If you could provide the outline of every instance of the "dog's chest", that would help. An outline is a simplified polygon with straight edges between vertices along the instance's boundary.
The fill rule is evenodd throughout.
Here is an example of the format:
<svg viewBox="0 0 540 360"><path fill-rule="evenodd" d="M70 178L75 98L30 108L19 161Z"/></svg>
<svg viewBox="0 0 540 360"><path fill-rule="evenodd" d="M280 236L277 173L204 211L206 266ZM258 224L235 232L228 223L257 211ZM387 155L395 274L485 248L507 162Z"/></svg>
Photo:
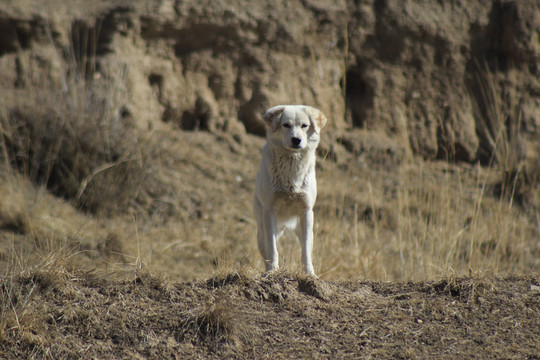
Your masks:
<svg viewBox="0 0 540 360"><path fill-rule="evenodd" d="M309 177L313 170L314 172L312 159L304 154L297 153L281 156L275 156L271 164L271 173L273 177L272 185L274 189L274 191L280 193L280 196L295 198L301 198L305 194L309 184Z"/></svg>

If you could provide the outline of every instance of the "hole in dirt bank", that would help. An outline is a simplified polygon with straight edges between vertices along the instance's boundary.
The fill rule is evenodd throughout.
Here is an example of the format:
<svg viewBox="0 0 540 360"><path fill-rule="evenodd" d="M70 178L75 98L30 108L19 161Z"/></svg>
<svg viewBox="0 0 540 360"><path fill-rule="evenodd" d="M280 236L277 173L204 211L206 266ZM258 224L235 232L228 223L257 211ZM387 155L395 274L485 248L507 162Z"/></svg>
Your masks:
<svg viewBox="0 0 540 360"><path fill-rule="evenodd" d="M149 75L148 80L151 86L158 86L160 89L163 83L163 76L160 74L155 74L153 73Z"/></svg>
<svg viewBox="0 0 540 360"><path fill-rule="evenodd" d="M212 112L207 102L200 98L198 98L193 109L185 111L181 114L179 125L184 130L209 130L209 126L210 120L212 116Z"/></svg>
<svg viewBox="0 0 540 360"><path fill-rule="evenodd" d="M20 43L17 40L17 32L10 19L0 19L0 56L10 52L16 51Z"/></svg>
<svg viewBox="0 0 540 360"><path fill-rule="evenodd" d="M162 74L151 73L148 77L148 81L151 87L153 92L158 100L161 101L162 97L162 91L164 79Z"/></svg>
<svg viewBox="0 0 540 360"><path fill-rule="evenodd" d="M43 25L36 21L20 21L7 18L0 18L0 57L4 54L17 51L19 49L25 49L29 48L33 39L42 35Z"/></svg>
<svg viewBox="0 0 540 360"><path fill-rule="evenodd" d="M455 131L450 127L448 123L438 125L436 130L437 142L438 146L437 150L436 159L452 162L471 162L475 160L477 154L473 151L467 148L456 139Z"/></svg>
<svg viewBox="0 0 540 360"><path fill-rule="evenodd" d="M536 58L530 56L530 51L522 44L527 44L530 33L527 23L526 15L520 13L520 6L518 2L494 1L490 12L488 16L490 22L486 25L472 24L470 31L470 37L471 41L470 46L472 58L467 65L468 70L478 65L476 64L485 62L491 70L495 69L504 72L521 65L526 65L531 68L536 69Z"/></svg>
<svg viewBox="0 0 540 360"><path fill-rule="evenodd" d="M247 102L239 106L238 113L238 118L244 125L247 132L259 136L265 136L266 132L266 128L262 116L266 108L268 108L268 99L262 90L260 83L255 83L253 86L253 91L251 99Z"/></svg>
<svg viewBox="0 0 540 360"><path fill-rule="evenodd" d="M182 115L180 121L180 127L184 130L189 130L193 131L198 130L207 130L208 118L204 113L199 113L196 109L194 110L185 111Z"/></svg>
<svg viewBox="0 0 540 360"><path fill-rule="evenodd" d="M374 93L373 89L365 80L361 71L357 69L349 69L346 73L345 81L341 80L341 84L342 90L345 85L346 111L346 118L349 123L356 127L365 127L366 123L367 111L372 108L373 94Z"/></svg>
<svg viewBox="0 0 540 360"><path fill-rule="evenodd" d="M203 50L210 49L216 54L225 53L232 50L236 51L242 42L240 36L241 32L237 25L220 25L208 23L196 23L177 32L177 42L175 46L175 55L180 58L187 56L192 53Z"/></svg>
<svg viewBox="0 0 540 360"><path fill-rule="evenodd" d="M520 62L524 59L520 59L522 53L517 46L520 42L520 37L523 36L523 29L521 29L520 19L517 5L510 2L495 1L492 8L489 16L490 20L487 31L490 33L491 42L488 51L489 55L496 61L497 65L501 70L505 71L516 63Z"/></svg>

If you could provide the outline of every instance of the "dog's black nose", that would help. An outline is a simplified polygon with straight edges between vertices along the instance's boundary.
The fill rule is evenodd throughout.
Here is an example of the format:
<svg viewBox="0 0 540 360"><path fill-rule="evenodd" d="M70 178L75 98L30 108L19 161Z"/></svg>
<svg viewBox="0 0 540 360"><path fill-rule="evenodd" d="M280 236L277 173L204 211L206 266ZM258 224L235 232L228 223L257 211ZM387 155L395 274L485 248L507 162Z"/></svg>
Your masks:
<svg viewBox="0 0 540 360"><path fill-rule="evenodd" d="M295 147L299 147L300 143L301 143L301 139L299 138L293 137L292 139L291 137L291 142L294 148Z"/></svg>

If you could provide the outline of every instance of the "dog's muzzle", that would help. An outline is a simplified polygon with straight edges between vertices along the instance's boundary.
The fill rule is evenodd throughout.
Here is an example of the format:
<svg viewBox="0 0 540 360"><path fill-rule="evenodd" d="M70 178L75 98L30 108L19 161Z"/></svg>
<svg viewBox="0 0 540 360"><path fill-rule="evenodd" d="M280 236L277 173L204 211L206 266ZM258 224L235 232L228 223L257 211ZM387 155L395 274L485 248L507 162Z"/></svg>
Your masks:
<svg viewBox="0 0 540 360"><path fill-rule="evenodd" d="M300 138L294 137L292 138L291 139L291 143L293 148L300 148L301 140Z"/></svg>

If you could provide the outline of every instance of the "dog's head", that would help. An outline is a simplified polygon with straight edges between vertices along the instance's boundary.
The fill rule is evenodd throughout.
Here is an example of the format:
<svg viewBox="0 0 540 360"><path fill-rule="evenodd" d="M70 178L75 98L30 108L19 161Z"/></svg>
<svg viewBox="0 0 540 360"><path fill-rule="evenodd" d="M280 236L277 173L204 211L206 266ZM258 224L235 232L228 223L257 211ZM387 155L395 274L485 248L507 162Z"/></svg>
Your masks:
<svg viewBox="0 0 540 360"><path fill-rule="evenodd" d="M317 146L319 139L320 130L325 126L327 119L321 111L310 106L296 105L280 105L268 109L263 116L263 118L268 127L267 134L268 139L277 145L281 141L281 146L290 150L296 151Z"/></svg>

